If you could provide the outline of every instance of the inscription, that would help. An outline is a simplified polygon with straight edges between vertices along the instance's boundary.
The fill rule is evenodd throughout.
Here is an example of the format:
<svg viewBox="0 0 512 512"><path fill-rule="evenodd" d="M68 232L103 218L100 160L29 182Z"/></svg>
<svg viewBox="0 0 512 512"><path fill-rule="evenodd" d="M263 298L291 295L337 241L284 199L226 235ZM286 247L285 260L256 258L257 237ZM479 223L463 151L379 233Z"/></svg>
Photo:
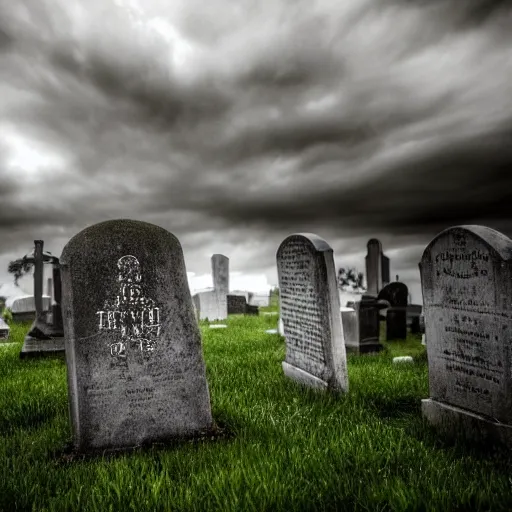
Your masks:
<svg viewBox="0 0 512 512"><path fill-rule="evenodd" d="M121 340L109 344L110 355L113 359L114 366L127 366L127 347L132 346L141 352L146 361L155 350L161 327L160 316L160 310L152 299L145 296L140 264L136 257L127 254L117 261L119 289L116 298L107 300L104 305L103 309L96 312L99 320L98 329L114 332L120 332Z"/></svg>
<svg viewBox="0 0 512 512"><path fill-rule="evenodd" d="M324 354L325 332L322 314L326 307L325 302L315 289L315 260L314 256L305 244L299 241L291 241L282 249L279 263L280 269L280 294L281 306L286 338L288 362L304 369L314 374L320 375L323 371L326 363Z"/></svg>
<svg viewBox="0 0 512 512"><path fill-rule="evenodd" d="M489 276L489 265L492 261L488 252L477 249L467 251L466 247L457 247L452 249L448 249L437 254L434 259L437 268L436 273L438 277L444 275L463 280L485 277Z"/></svg>

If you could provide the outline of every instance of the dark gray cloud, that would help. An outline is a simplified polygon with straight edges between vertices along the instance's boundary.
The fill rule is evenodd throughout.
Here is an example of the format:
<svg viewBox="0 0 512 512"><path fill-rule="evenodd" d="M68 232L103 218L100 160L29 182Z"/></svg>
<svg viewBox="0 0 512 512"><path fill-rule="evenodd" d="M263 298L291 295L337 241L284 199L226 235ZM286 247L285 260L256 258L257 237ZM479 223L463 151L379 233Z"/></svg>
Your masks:
<svg viewBox="0 0 512 512"><path fill-rule="evenodd" d="M511 1L404 0L333 2L275 2L268 5L220 0L209 2L118 1L114 2L0 2L0 281L8 280L5 263L16 254L27 252L33 239L44 237L46 246L57 255L71 235L96 222L114 218L134 218L156 223L175 233L183 243L189 272L209 272L209 256L218 251L230 256L233 271L264 273L275 283L275 253L280 241L292 232L315 231L332 243L339 264L352 263L362 269L367 239L378 236L393 258L391 269L417 283L420 251L437 232L453 224L482 223L512 235L511 213L512 121Z"/></svg>

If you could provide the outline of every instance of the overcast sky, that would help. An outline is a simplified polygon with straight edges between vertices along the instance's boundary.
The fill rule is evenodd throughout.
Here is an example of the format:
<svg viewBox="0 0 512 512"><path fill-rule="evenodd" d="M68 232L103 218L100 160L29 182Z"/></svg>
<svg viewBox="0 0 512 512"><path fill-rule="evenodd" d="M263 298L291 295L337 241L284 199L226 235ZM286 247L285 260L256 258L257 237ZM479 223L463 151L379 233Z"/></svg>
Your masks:
<svg viewBox="0 0 512 512"><path fill-rule="evenodd" d="M336 263L363 271L368 238L378 237L391 261L391 272L411 287L414 302L421 301L418 265L423 248L441 230L455 224L481 223L512 235L512 13L509 2L458 0L231 1L223 0L100 0L0 0L0 282L13 282L7 271L8 262L30 252L34 239L44 239L46 249L59 256L68 239L87 226L107 219L130 218L154 223L176 234L184 249L187 269L205 286L209 285L210 255L218 252L229 256L233 287L247 285L277 284L275 254L280 242L291 233L309 231L323 237L333 246ZM23 286L31 293L31 279L24 277Z"/></svg>

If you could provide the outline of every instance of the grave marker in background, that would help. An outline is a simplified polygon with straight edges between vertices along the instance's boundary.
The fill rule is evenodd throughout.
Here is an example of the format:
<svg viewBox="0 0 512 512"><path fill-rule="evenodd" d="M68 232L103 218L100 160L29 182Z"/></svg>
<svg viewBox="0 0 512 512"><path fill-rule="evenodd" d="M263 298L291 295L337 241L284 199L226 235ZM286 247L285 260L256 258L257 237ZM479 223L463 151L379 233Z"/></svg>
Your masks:
<svg viewBox="0 0 512 512"><path fill-rule="evenodd" d="M280 317L283 322L284 334L286 341L286 358L282 365L286 376L308 386L344 391L348 391L348 379L343 331L332 248L323 239L313 234L305 233L291 235L282 242L276 254L280 295Z"/></svg>
<svg viewBox="0 0 512 512"><path fill-rule="evenodd" d="M114 220L97 224L85 229L71 239L65 247L61 256L63 303L70 411L73 428L75 448L81 451L119 448L195 434L211 426L212 418L201 343L201 335L194 313L181 245L176 237L164 229L148 223L129 220Z"/></svg>
<svg viewBox="0 0 512 512"><path fill-rule="evenodd" d="M367 255L365 258L366 274L367 294L376 296L382 288L384 286L390 282L390 266L389 258L383 254L381 242L377 239L370 239L367 244Z"/></svg>
<svg viewBox="0 0 512 512"><path fill-rule="evenodd" d="M468 437L480 439L497 438L512 448L512 378L511 374L512 306L512 240L491 228L471 225L450 228L440 233L425 249L420 265L428 355L430 398L422 401L422 412L429 421L441 430L452 435L459 431Z"/></svg>
<svg viewBox="0 0 512 512"><path fill-rule="evenodd" d="M0 339L1 341L5 341L9 339L10 328L8 324L4 321L4 320L0 315Z"/></svg>
<svg viewBox="0 0 512 512"><path fill-rule="evenodd" d="M213 290L205 291L196 293L193 297L194 304L200 320L206 320L210 321L219 320L225 320L228 315L228 300L227 296L229 292L229 258L221 254L214 254L211 258Z"/></svg>
<svg viewBox="0 0 512 512"><path fill-rule="evenodd" d="M215 254L211 256L212 276L214 290L226 296L229 292L229 258L224 255L220 254Z"/></svg>
<svg viewBox="0 0 512 512"><path fill-rule="evenodd" d="M35 240L33 254L26 255L23 259L34 264L34 291L35 319L25 338L20 354L21 359L32 357L58 355L64 355L64 337L60 299L61 295L61 289L59 259L48 252L43 252L44 240ZM47 301L43 301L43 268L45 263L52 263L52 288ZM46 302L49 307L44 307Z"/></svg>

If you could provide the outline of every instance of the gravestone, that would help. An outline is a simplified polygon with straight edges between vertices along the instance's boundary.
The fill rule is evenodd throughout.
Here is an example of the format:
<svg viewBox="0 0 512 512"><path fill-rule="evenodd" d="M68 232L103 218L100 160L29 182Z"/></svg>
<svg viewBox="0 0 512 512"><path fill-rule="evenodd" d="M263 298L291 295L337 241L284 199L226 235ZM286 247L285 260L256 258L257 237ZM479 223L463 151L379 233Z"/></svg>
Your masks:
<svg viewBox="0 0 512 512"><path fill-rule="evenodd" d="M512 378L511 374L512 294L512 241L502 234L488 227L470 225L449 228L435 237L425 249L420 265L427 344L430 398L422 401L422 412L429 422L451 436L461 431L466 437L482 440L496 438L512 448Z"/></svg>
<svg viewBox="0 0 512 512"><path fill-rule="evenodd" d="M391 307L406 307L408 304L408 288L405 284L401 282L396 281L386 285L379 291L378 296L378 300L385 300L389 302Z"/></svg>
<svg viewBox="0 0 512 512"><path fill-rule="evenodd" d="M224 255L220 254L214 254L211 258L212 274L213 284L214 290L226 296L229 292L229 258Z"/></svg>
<svg viewBox="0 0 512 512"><path fill-rule="evenodd" d="M177 437L193 435L208 429L212 424L212 418L202 350L200 329L195 318L181 245L176 237L164 229L148 223L130 220L114 220L96 224L81 231L66 244L61 257L62 283L62 299L65 335L69 401L75 448L80 451L123 448Z"/></svg>
<svg viewBox="0 0 512 512"><path fill-rule="evenodd" d="M268 307L270 304L270 293L266 294L267 293L251 293L250 296L248 303L253 306Z"/></svg>
<svg viewBox="0 0 512 512"><path fill-rule="evenodd" d="M255 305L247 304L246 305L246 314L249 315L254 316L258 316L259 314L259 307Z"/></svg>
<svg viewBox="0 0 512 512"><path fill-rule="evenodd" d="M386 312L386 341L401 339L406 339L407 335L407 310L406 310L409 292L407 286L403 283L396 281L385 285L380 291L378 295L378 299L387 301L390 305Z"/></svg>
<svg viewBox="0 0 512 512"><path fill-rule="evenodd" d="M358 317L356 309L352 307L345 307L341 306L340 311L342 321L344 336L346 352L348 353L354 351L353 347L359 347L359 332ZM359 350L354 350L357 352Z"/></svg>
<svg viewBox="0 0 512 512"><path fill-rule="evenodd" d="M286 357L282 364L286 376L307 386L344 391L348 391L348 380L343 331L332 248L322 239L314 234L292 234L282 242L276 254L280 294L280 313L283 324L286 343Z"/></svg>
<svg viewBox="0 0 512 512"><path fill-rule="evenodd" d="M227 294L227 309L228 315L237 314L245 314L246 310L246 305L247 303L245 297L240 295L235 295Z"/></svg>
<svg viewBox="0 0 512 512"><path fill-rule="evenodd" d="M397 340L403 340L407 338L407 312L406 307L391 307L387 309L386 318L386 341Z"/></svg>
<svg viewBox="0 0 512 512"><path fill-rule="evenodd" d="M358 323L358 335L354 342L346 339L346 348L347 352L359 354L370 353L375 353L380 351L384 348L380 341L380 322L379 311L390 305L384 301L378 301L374 298L365 295L362 300L354 303L354 308L356 312Z"/></svg>
<svg viewBox="0 0 512 512"><path fill-rule="evenodd" d="M198 318L201 320L215 321L213 320L225 320L228 314L227 303L227 295L215 290L196 293L193 297L194 304L197 311Z"/></svg>
<svg viewBox="0 0 512 512"><path fill-rule="evenodd" d="M0 340L4 341L9 339L10 328L9 326L0 315Z"/></svg>
<svg viewBox="0 0 512 512"><path fill-rule="evenodd" d="M253 315L259 315L259 310L258 306L254 306L247 304L245 296L241 295L237 295L227 294L227 311L228 315L236 314Z"/></svg>
<svg viewBox="0 0 512 512"><path fill-rule="evenodd" d="M406 308L407 318L407 325L410 330L412 334L421 334L420 322L420 318L422 311L422 306L415 304L408 304Z"/></svg>
<svg viewBox="0 0 512 512"><path fill-rule="evenodd" d="M367 293L373 296L377 296L382 287L390 282L390 271L389 258L384 255L382 251L382 243L377 239L370 239L367 244L367 254L365 258L366 273Z"/></svg>
<svg viewBox="0 0 512 512"><path fill-rule="evenodd" d="M249 300L249 298L250 292L241 290L234 290L229 292L230 295L238 296L242 296L245 297L247 303Z"/></svg>

